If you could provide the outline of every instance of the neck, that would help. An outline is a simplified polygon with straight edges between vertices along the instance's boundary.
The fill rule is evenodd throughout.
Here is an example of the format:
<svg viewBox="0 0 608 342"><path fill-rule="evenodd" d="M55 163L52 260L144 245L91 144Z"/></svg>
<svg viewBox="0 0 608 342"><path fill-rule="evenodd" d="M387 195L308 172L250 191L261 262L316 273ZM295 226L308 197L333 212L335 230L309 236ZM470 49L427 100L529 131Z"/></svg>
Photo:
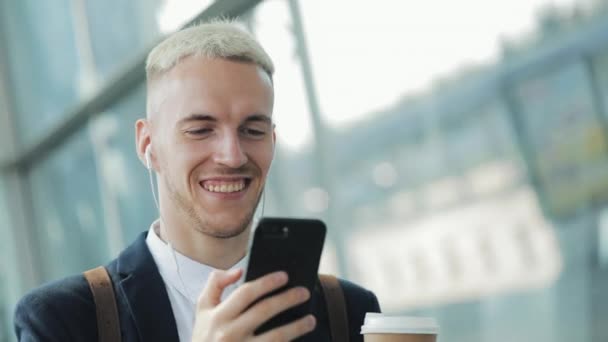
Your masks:
<svg viewBox="0 0 608 342"><path fill-rule="evenodd" d="M170 243L175 250L193 260L217 269L226 270L233 266L245 256L248 244L251 225L242 233L237 236L229 238L218 238L197 230L192 224L179 219L179 215L174 214L176 211L165 210L161 210L160 228L158 232L159 237L166 243Z"/></svg>

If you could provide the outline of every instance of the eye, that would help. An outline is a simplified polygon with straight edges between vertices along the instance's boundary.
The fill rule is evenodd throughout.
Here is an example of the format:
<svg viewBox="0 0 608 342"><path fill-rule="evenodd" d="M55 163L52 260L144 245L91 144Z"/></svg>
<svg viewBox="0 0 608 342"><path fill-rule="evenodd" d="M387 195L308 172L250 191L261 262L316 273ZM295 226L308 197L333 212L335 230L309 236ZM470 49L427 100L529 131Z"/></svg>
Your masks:
<svg viewBox="0 0 608 342"><path fill-rule="evenodd" d="M255 138L261 138L265 136L266 135L266 131L262 129L253 128L249 127L245 127L241 129L241 133L244 135L248 137Z"/></svg>
<svg viewBox="0 0 608 342"><path fill-rule="evenodd" d="M212 132L212 129L210 128L202 128L198 129L186 130L185 133L189 135L200 136L208 135L208 134Z"/></svg>

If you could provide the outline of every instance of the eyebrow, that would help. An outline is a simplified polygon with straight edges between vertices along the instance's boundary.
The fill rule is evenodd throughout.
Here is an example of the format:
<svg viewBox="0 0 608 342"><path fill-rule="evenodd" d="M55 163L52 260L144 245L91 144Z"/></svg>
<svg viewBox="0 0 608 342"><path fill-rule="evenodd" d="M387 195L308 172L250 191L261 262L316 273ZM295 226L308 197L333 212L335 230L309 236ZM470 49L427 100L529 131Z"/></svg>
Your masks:
<svg viewBox="0 0 608 342"><path fill-rule="evenodd" d="M179 119L179 124L195 121L201 121L218 122L217 118L209 114L192 114L180 120ZM244 122L263 122L272 125L272 120L269 116L261 114L254 114L245 118Z"/></svg>
<svg viewBox="0 0 608 342"><path fill-rule="evenodd" d="M179 124L181 124L194 121L209 121L216 122L217 120L216 118L211 115L207 114L192 114L188 116L180 120L179 119Z"/></svg>
<svg viewBox="0 0 608 342"><path fill-rule="evenodd" d="M261 114L255 114L247 117L244 121L245 122L262 122L272 125L272 120L269 116Z"/></svg>

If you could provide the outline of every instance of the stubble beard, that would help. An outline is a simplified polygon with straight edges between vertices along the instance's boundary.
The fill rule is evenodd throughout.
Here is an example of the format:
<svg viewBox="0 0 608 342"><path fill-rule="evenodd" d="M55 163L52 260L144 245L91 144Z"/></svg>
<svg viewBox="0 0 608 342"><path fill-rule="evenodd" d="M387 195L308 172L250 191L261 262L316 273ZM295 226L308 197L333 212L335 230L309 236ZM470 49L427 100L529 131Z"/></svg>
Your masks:
<svg viewBox="0 0 608 342"><path fill-rule="evenodd" d="M248 211L240 222L231 227L217 227L211 219L204 217L197 212L193 200L189 199L177 190L177 188L166 178L165 182L170 199L181 214L183 214L190 226L200 233L219 239L229 239L240 235L245 232L252 222L255 211L261 199L262 191L259 193L254 205L249 208L243 208Z"/></svg>

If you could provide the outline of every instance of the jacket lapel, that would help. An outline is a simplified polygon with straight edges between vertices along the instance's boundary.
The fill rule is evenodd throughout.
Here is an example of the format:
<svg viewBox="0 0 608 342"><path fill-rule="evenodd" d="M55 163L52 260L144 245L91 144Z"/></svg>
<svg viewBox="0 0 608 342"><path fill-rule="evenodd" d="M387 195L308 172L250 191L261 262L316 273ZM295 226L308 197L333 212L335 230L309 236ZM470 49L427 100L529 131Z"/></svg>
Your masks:
<svg viewBox="0 0 608 342"><path fill-rule="evenodd" d="M120 277L117 286L118 293L127 303L131 315L135 324L140 341L179 341L175 320L164 282L160 274L152 256L145 242L147 233L142 233L137 240L118 257L117 264L117 270Z"/></svg>

